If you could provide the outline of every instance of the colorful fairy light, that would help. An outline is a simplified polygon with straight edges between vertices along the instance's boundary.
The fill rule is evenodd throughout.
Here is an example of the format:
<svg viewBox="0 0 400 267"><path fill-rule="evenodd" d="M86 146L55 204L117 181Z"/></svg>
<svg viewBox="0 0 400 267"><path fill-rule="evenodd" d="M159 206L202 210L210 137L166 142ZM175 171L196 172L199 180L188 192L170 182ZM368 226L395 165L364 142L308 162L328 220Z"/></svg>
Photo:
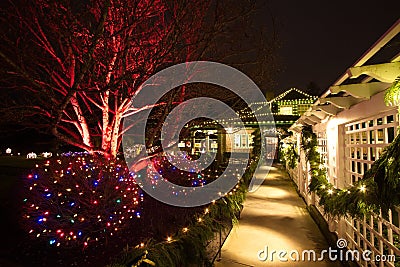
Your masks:
<svg viewBox="0 0 400 267"><path fill-rule="evenodd" d="M130 220L140 217L139 204L143 200L143 196L133 176L129 172L128 168L117 161L104 161L92 159L87 155L80 157L70 155L47 161L42 166L36 165L35 169L27 176L26 183L27 192L23 199L24 215L23 225L32 236L47 240L49 245L81 246L85 247L97 241L103 240L109 236L113 236L130 224Z"/></svg>
<svg viewBox="0 0 400 267"><path fill-rule="evenodd" d="M179 169L174 165L170 163L170 162L166 156L161 156L153 158L153 164L154 168L148 168L148 176L151 180L151 183L155 186L157 185L161 174L163 179L179 185L193 187L206 185L207 181L206 182L205 175L201 172L196 172L196 169L200 169L196 165L187 172ZM177 156L171 156L176 164L182 164L183 160L191 160L190 156L186 154L184 154ZM175 191L174 194L178 194Z"/></svg>
<svg viewBox="0 0 400 267"><path fill-rule="evenodd" d="M106 162L97 162L89 158L80 158L75 156L75 158L64 157L46 162L47 173L42 165L37 167L26 182L31 189L25 197L25 220L29 233L37 237L46 239L51 246L70 246L76 245L86 247L104 239L108 236L114 236L118 233L128 224L130 219L140 218L141 214L138 210L138 206L143 197L134 179L140 173L131 173L123 166L112 161ZM185 172L181 178L188 186L202 186L220 176L220 171L211 168L200 172ZM153 175L161 175L168 177L180 173L179 169L168 163L165 157L161 157L153 164L158 167ZM197 218L198 223L202 222L204 217L210 212L210 208L205 208L203 216ZM106 188L114 193L112 197L104 193ZM189 227L182 228L183 234L189 231ZM237 172L230 172L229 176L237 176ZM111 211L107 211L104 207L108 205ZM168 242L176 239L170 236ZM239 185L229 193L235 192ZM144 247L143 242L139 246Z"/></svg>

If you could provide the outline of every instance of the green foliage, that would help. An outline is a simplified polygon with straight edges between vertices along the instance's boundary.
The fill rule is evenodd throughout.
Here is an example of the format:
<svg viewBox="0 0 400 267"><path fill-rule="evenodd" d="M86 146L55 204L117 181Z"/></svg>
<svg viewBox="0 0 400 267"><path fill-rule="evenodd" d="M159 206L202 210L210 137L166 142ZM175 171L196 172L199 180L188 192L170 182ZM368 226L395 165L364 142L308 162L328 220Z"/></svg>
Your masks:
<svg viewBox="0 0 400 267"><path fill-rule="evenodd" d="M400 104L400 76L395 79L395 80L392 84L387 90L384 97L384 101L386 105L394 106Z"/></svg>
<svg viewBox="0 0 400 267"><path fill-rule="evenodd" d="M303 127L302 131L301 142L301 147L305 153L306 157L306 158L309 162L311 166L311 170L315 170L320 167L321 162L321 158L317 150L317 146L318 144L316 135L312 132L312 130L310 126L306 127Z"/></svg>
<svg viewBox="0 0 400 267"><path fill-rule="evenodd" d="M242 208L242 204L244 200L248 185L257 165L257 161L252 161L249 165L239 184L229 193L222 198L205 207L204 214L198 214L188 226L184 227L172 236L167 241L159 241L149 240L146 245L126 248L123 252L113 264L108 267L137 266L143 267L152 266L164 267L177 266L190 266L194 264L204 263L206 265L211 265L206 247L209 243L220 230L227 229L231 224L238 221L237 216Z"/></svg>
<svg viewBox="0 0 400 267"><path fill-rule="evenodd" d="M136 267L140 266L142 264L147 264L151 265L151 264L147 258L148 252L148 251L144 249L139 246L137 246L134 250L129 248L130 247L126 247L118 260L109 267L126 267L124 266Z"/></svg>
<svg viewBox="0 0 400 267"><path fill-rule="evenodd" d="M372 196L372 201L381 208L384 213L386 213L388 209L400 204L400 161L398 160L400 157L400 135L398 135L392 143L387 146L381 155L364 175L363 180L369 180L374 183L376 190Z"/></svg>
<svg viewBox="0 0 400 267"><path fill-rule="evenodd" d="M301 146L305 153L307 161L309 162L310 166L311 181L309 187L310 192L315 192L320 198L319 204L323 206L325 213L331 216L348 216L359 217L372 210L375 207L366 204L367 192L364 188L368 186L360 182L347 190L341 190L336 188L328 182L326 170L322 166L321 157L317 150L317 137L312 131L311 127L304 127L302 130L302 142Z"/></svg>
<svg viewBox="0 0 400 267"><path fill-rule="evenodd" d="M253 150L252 152L255 157L260 157L261 151L261 135L260 130L258 127L253 133L253 142L252 147L253 145Z"/></svg>
<svg viewBox="0 0 400 267"><path fill-rule="evenodd" d="M289 168L293 169L297 167L297 165L299 158L295 144L291 143L288 143L286 147L283 150L282 156L283 162L286 166L286 162Z"/></svg>
<svg viewBox="0 0 400 267"><path fill-rule="evenodd" d="M328 215L335 216L345 216L360 217L371 212L378 212L380 208L384 215L391 208L400 204L400 161L396 160L400 157L400 135L398 135L392 143L386 147L379 159L374 162L369 170L364 174L363 178L355 183L352 187L343 190L335 188L326 178L326 171L321 167L321 161L320 156L316 149L317 145L317 139L310 127L304 127L302 133L302 147L306 154L306 157L310 164L311 180L309 187L310 191L316 193L320 198L320 205L324 206L324 210Z"/></svg>

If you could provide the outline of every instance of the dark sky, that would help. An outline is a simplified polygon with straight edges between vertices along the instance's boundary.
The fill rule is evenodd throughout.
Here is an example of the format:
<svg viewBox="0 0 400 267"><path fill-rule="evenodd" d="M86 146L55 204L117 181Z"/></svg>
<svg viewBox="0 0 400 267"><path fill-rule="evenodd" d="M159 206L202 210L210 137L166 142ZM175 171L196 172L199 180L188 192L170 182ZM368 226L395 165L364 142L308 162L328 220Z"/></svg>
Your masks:
<svg viewBox="0 0 400 267"><path fill-rule="evenodd" d="M400 18L400 1L391 0L359 1L352 0L344 1L324 1L306 0L302 1L270 0L271 13L276 17L281 40L280 56L283 70L277 80L277 88L273 91L282 92L293 86L303 90L313 80L324 92L334 82L390 27Z"/></svg>

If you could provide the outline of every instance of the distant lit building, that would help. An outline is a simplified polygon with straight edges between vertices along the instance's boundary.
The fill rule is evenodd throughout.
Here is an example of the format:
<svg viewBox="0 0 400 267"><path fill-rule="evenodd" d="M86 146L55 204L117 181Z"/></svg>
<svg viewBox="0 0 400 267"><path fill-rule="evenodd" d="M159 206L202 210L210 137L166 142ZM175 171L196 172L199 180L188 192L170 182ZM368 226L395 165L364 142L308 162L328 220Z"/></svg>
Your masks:
<svg viewBox="0 0 400 267"><path fill-rule="evenodd" d="M296 88L292 88L287 91L283 93L272 99L269 103L272 111L274 115L281 115L300 116L304 114L308 109L316 100L319 97L315 96L312 96Z"/></svg>
<svg viewBox="0 0 400 267"><path fill-rule="evenodd" d="M217 157L224 161L228 160L230 153L242 154L247 154L249 150L252 151L254 134L255 130L262 126L272 126L268 133L263 133L265 139L265 150L272 152L266 157L271 158L277 157L274 152L278 145L279 140L278 136L282 137L286 136L288 128L303 114L307 111L316 100L318 96L312 96L296 88L292 88L287 91L268 101L262 102L254 102L241 110L237 111L238 116L243 123L245 129L241 129L238 125L238 118L227 118L217 122L208 120L198 125L191 126L191 130L192 136L189 144L185 149L191 154L213 151L217 152ZM254 115L254 111L259 115L266 119L258 122ZM230 125L226 131L222 130L218 123L222 125ZM183 140L181 146L184 147Z"/></svg>

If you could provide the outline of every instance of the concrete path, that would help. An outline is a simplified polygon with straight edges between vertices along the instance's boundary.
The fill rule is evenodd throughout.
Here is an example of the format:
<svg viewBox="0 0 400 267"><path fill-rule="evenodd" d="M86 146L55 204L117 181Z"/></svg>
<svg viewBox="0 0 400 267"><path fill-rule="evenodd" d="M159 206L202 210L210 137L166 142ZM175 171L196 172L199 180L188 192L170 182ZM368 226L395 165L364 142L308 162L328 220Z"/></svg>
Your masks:
<svg viewBox="0 0 400 267"><path fill-rule="evenodd" d="M216 267L271 266L343 266L338 262L330 262L326 253L325 261L302 261L302 250L316 250L316 258L319 258L321 250L328 249L328 244L306 209L306 205L298 195L290 179L285 171L275 165L271 168L267 177L261 186L257 191L248 194L244 205L239 224L233 228L222 249L222 258L214 263ZM273 259L271 262L271 256L272 250L278 251L283 250L287 251L287 255L281 255L289 261L284 262L279 260L277 253L273 254ZM268 251L268 258L264 261L258 260L258 255L260 250ZM290 260L297 257L293 250L298 250L300 261L294 261ZM265 257L266 253L262 253L259 257ZM304 254L306 259L308 259L308 254Z"/></svg>

